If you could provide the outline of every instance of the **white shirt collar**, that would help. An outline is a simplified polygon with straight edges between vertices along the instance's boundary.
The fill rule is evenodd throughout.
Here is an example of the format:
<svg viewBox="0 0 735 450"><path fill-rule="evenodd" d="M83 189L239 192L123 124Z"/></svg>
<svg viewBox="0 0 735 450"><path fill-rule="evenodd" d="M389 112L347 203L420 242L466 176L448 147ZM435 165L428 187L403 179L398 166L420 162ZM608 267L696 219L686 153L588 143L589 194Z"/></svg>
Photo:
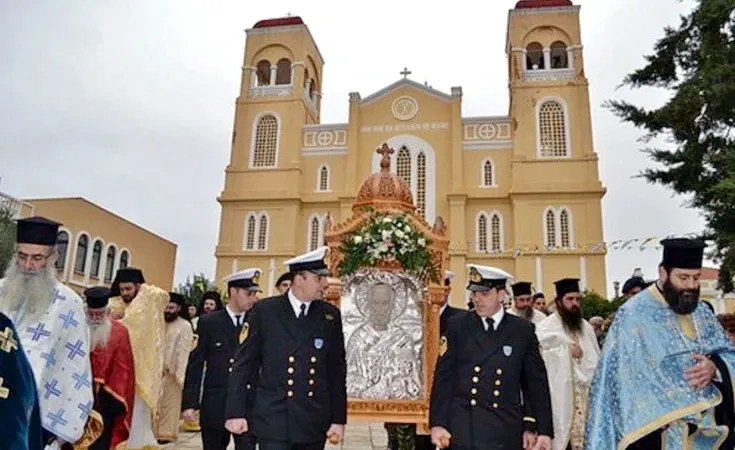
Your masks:
<svg viewBox="0 0 735 450"><path fill-rule="evenodd" d="M446 303L440 307L440 317L446 309L448 305L448 302Z"/></svg>
<svg viewBox="0 0 735 450"><path fill-rule="evenodd" d="M498 312L491 316L493 320L493 326L494 330L497 330L505 314L505 311L503 307L501 307ZM487 331L488 324L487 319L488 318L483 318L483 325Z"/></svg>
<svg viewBox="0 0 735 450"><path fill-rule="evenodd" d="M312 301L304 302L300 300L293 294L292 290L289 289L287 293L289 301L294 311L295 316L298 317L301 311L301 306L302 304L306 305L304 312L305 315L308 315L309 308Z"/></svg>
<svg viewBox="0 0 735 450"><path fill-rule="evenodd" d="M245 313L244 312L238 313L236 313L230 309L229 305L225 305L225 309L230 317L233 324L233 325L237 326L237 318L234 316L238 315L242 318L243 317Z"/></svg>

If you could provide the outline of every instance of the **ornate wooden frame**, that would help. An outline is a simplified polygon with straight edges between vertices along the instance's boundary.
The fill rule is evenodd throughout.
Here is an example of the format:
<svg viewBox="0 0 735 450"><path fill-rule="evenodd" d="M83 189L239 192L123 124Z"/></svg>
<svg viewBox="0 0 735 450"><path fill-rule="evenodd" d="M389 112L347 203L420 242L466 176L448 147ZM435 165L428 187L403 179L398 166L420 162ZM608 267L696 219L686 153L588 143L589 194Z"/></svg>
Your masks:
<svg viewBox="0 0 735 450"><path fill-rule="evenodd" d="M446 227L442 218L438 217L433 227L416 213L407 183L391 172L389 154L394 151L384 144L376 151L383 155L380 172L374 174L365 181L353 206L353 216L338 225L328 215L325 233L326 244L329 248L328 263L333 276L337 276L337 267L342 259L341 246L346 237L366 224L374 213L405 214L413 227L425 234L430 241L429 251L432 261L440 272L439 282L426 279L422 280L426 288L422 307L424 332L423 359L423 396L418 400L376 400L348 399L348 415L351 420L417 424L417 430L424 433L428 431L429 400L438 353L439 341L439 310L443 302L447 289L442 282L448 252L449 240L446 236ZM340 307L342 282L339 278L330 278L330 284L325 296L328 301ZM385 271L403 271L401 264L395 261L380 264L375 268ZM406 188L409 194L407 199Z"/></svg>

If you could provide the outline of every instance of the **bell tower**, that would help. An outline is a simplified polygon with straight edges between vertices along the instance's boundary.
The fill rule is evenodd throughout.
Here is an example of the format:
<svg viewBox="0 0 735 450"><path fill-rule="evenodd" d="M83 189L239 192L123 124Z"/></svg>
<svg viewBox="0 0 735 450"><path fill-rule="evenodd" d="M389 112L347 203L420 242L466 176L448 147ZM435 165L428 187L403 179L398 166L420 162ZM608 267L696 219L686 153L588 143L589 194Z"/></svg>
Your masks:
<svg viewBox="0 0 735 450"><path fill-rule="evenodd" d="M603 240L601 200L606 191L599 178L598 158L593 145L588 83L585 76L579 12L581 7L568 0L520 0L509 13L506 49L508 57L510 109L514 145L512 163L511 201L513 205L516 245L523 248L538 248L538 253L520 257L524 272L537 274L536 285L539 290L553 291L552 282L561 278L579 276L583 287L607 285L605 279L588 279L588 274L604 274L604 245L598 246ZM556 273L555 265L542 263L563 257L566 267L576 267L572 273ZM549 197L548 192L560 193Z"/></svg>

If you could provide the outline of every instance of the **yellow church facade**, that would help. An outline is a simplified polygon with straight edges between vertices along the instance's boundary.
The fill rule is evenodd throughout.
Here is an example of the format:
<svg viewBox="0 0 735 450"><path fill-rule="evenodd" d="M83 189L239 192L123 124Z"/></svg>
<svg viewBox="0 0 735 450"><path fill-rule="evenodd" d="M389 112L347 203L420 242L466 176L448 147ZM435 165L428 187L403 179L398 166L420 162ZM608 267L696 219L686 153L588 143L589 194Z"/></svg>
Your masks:
<svg viewBox="0 0 735 450"><path fill-rule="evenodd" d="M598 174L598 158L593 146L588 88L584 70L578 7L565 0L522 0L509 13L507 44L510 105L508 116L462 117L462 87L445 92L411 81L406 70L396 82L364 98L359 92L350 93L348 122L324 125L320 122L323 58L305 23L298 17L265 20L248 29L240 93L237 99L230 163L226 168L225 187L218 199L222 208L217 254L216 280L234 271L256 266L262 270L261 284L269 295L277 278L285 269L285 260L323 244L327 214L338 223L348 218L359 187L368 176L380 169L376 149L386 142L393 150L391 169L409 183L418 212L430 224L443 217L450 240L449 270L455 273L452 304L465 305L466 263L497 266L515 275L515 279L533 282L535 290L553 294L553 281L566 277L580 277L582 287L605 294L607 290L601 203L605 191Z"/></svg>

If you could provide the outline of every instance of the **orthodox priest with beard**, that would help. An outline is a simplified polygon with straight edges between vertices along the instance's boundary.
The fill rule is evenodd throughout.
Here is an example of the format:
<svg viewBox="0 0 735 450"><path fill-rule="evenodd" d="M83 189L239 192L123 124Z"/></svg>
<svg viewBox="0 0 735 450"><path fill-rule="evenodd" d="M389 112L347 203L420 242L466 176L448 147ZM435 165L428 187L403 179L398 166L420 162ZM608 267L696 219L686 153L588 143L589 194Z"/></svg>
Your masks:
<svg viewBox="0 0 735 450"><path fill-rule="evenodd" d="M532 286L530 282L517 282L511 286L513 293L513 306L507 310L509 313L526 319L535 324L539 323L545 319L546 315L534 307L534 302L532 290Z"/></svg>
<svg viewBox="0 0 735 450"><path fill-rule="evenodd" d="M164 311L169 301L168 292L153 285L146 283L142 271L136 268L127 267L119 270L112 284L109 304L113 318L122 316L121 323L128 328L134 359L136 389L130 433L126 450L154 449L159 448L153 432L153 421L158 411L158 401L162 391L165 332Z"/></svg>
<svg viewBox="0 0 735 450"><path fill-rule="evenodd" d="M87 322L90 330L92 372L94 380L95 410L100 412L103 419L104 427L102 434L88 449L92 450L110 450L127 441L131 425L135 391L134 362L128 331L120 322L111 319L108 313L108 305L110 290L104 287L95 287L85 290Z"/></svg>
<svg viewBox="0 0 735 450"><path fill-rule="evenodd" d="M536 330L540 344L541 352L549 377L549 384L552 402L554 430L553 450L581 450L595 447L585 447L584 442L585 423L587 411L589 386L599 359L600 351L594 329L582 316L580 288L578 279L568 278L555 282L556 294L555 303L556 311L538 324Z"/></svg>
<svg viewBox="0 0 735 450"><path fill-rule="evenodd" d="M96 431L101 431L101 421L97 413L92 414L93 399L92 378L89 355L89 332L84 315L83 301L75 292L58 281L55 266L57 256L56 241L60 224L41 216L18 220L15 253L0 284L0 311L9 317L15 325L23 349L31 365L39 395L40 412L43 429L43 443L49 449L57 449L66 444L88 443Z"/></svg>
<svg viewBox="0 0 735 450"><path fill-rule="evenodd" d="M710 309L700 305L699 294L704 242L688 239L667 239L661 242L664 249L657 282L625 302L617 312L606 339L604 349L590 391L586 442L589 448L597 450L628 449L655 449L660 448L701 450L733 447L721 446L728 436L727 425L732 423L733 413L732 407L721 410L722 405L732 405L732 376L735 370L735 349Z"/></svg>

